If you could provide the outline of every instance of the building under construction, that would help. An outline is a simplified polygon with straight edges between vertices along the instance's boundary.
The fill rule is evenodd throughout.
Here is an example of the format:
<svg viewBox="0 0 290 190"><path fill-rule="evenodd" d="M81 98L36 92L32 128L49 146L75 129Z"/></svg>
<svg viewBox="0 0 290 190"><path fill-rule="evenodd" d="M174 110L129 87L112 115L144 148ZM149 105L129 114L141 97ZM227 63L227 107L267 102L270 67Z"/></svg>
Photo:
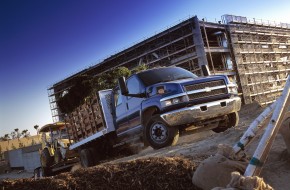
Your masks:
<svg viewBox="0 0 290 190"><path fill-rule="evenodd" d="M239 93L245 105L256 101L262 104L267 104L273 102L281 93L290 69L290 36L290 24L251 19L245 17L229 15L223 15L220 21L214 22L209 22L203 19L199 20L197 16L188 19L176 25L130 47L112 56L65 79L54 84L48 88L48 94L54 122L62 119L62 114L59 110L57 104L58 99L63 96L64 92L74 85L73 82L75 77L84 74L94 76L120 66L124 66L131 69L141 64L145 64L150 67L163 66L177 66L182 67L198 75L203 75L201 68L202 64L209 67L211 74L224 74L228 76L230 80L237 83L239 87Z"/></svg>

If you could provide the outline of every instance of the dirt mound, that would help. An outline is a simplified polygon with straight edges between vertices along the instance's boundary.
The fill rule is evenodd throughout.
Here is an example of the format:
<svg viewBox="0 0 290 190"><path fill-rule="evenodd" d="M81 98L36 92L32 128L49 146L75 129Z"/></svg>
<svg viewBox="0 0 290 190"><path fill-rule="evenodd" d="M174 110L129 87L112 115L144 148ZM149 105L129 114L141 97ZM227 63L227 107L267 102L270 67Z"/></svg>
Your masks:
<svg viewBox="0 0 290 190"><path fill-rule="evenodd" d="M45 178L37 180L31 179L8 180L4 180L0 186L4 186L4 190L14 189L13 190L19 189L24 190L35 189L39 190L44 189L65 190L70 189L129 189L135 190L138 189L192 189L190 190L198 189L192 183L191 178L197 166L197 164L187 158L177 157L154 157L113 164L104 164L86 169L80 169L73 172L65 173L52 177Z"/></svg>

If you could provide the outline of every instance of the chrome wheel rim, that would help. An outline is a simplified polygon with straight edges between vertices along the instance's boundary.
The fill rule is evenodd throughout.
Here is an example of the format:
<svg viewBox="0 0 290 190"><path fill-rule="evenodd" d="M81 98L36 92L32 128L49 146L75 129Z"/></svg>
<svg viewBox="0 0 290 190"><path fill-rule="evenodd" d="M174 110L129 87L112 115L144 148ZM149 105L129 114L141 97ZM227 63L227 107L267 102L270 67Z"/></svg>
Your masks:
<svg viewBox="0 0 290 190"><path fill-rule="evenodd" d="M155 142L159 144L165 142L168 137L168 132L167 128L164 124L157 122L155 123L151 126L150 133L151 139Z"/></svg>

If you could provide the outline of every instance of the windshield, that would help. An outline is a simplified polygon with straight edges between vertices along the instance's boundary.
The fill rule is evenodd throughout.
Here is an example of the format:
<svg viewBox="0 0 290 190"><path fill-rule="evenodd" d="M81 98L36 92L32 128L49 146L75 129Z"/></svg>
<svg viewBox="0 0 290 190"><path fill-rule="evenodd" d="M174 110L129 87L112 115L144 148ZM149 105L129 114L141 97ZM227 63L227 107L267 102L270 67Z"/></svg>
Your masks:
<svg viewBox="0 0 290 190"><path fill-rule="evenodd" d="M144 84L145 86L149 86L157 83L164 82L172 81L177 80L189 78L196 78L198 77L194 74L184 69L177 67L170 67L166 68L162 68L154 69L142 72L137 74Z"/></svg>
<svg viewBox="0 0 290 190"><path fill-rule="evenodd" d="M50 142L51 141L55 140L56 139L67 139L68 137L67 131L64 127L63 129L58 129L50 132L46 132L44 136L45 136L46 140Z"/></svg>

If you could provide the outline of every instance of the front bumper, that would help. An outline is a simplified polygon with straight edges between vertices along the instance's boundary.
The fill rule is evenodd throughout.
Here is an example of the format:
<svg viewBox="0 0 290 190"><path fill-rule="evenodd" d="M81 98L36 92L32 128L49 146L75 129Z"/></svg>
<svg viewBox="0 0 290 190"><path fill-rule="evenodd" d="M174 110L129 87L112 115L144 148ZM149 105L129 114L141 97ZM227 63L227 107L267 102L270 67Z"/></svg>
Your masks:
<svg viewBox="0 0 290 190"><path fill-rule="evenodd" d="M192 123L208 119L226 115L233 112L239 111L241 107L241 99L238 97L232 97L234 98L220 100L212 102L205 103L192 106L193 107L187 107L161 114L161 117L168 125L173 126L177 126L187 124L192 124Z"/></svg>

